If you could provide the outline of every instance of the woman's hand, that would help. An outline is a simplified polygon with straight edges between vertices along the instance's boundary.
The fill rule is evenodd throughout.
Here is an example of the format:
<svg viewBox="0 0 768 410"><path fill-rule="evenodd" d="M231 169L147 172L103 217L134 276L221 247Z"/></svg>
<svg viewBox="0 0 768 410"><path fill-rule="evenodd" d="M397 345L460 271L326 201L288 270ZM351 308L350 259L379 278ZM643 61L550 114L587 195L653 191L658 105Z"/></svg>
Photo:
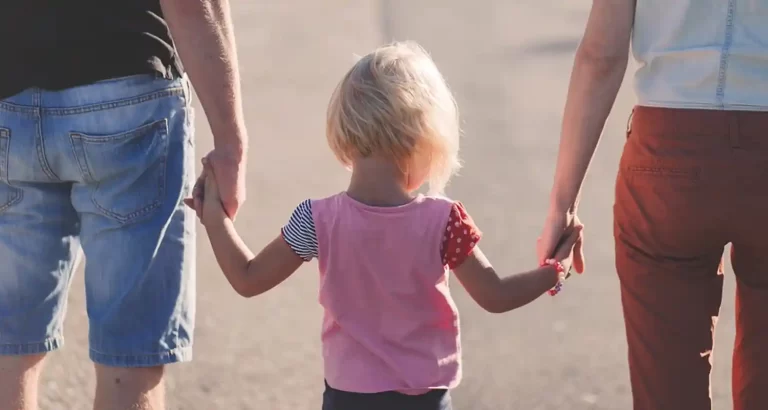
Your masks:
<svg viewBox="0 0 768 410"><path fill-rule="evenodd" d="M629 55L631 34L634 21L635 0L593 0L592 6L585 31L575 56L563 118L561 136L553 187L550 194L551 206L537 246L537 255L540 263L553 256L558 244L567 228L579 224L575 211L578 203L579 193L605 124L625 75ZM581 238L574 247L573 267L579 274L585 269Z"/></svg>
<svg viewBox="0 0 768 410"><path fill-rule="evenodd" d="M583 273L585 265L583 251L583 226L575 213L554 211L549 211L541 234L537 241L537 251L538 263L541 264L547 259L556 258L555 254L562 246L564 242L570 239L574 229L578 229L578 237L573 245L572 267L579 273Z"/></svg>
<svg viewBox="0 0 768 410"><path fill-rule="evenodd" d="M552 258L556 261L561 263L566 273L566 279L570 274L571 269L574 265L575 257L577 249L577 244L581 243L582 237L583 226L575 221L574 225L566 229L560 239L556 249L554 250ZM580 255L580 245L579 246L578 253Z"/></svg>

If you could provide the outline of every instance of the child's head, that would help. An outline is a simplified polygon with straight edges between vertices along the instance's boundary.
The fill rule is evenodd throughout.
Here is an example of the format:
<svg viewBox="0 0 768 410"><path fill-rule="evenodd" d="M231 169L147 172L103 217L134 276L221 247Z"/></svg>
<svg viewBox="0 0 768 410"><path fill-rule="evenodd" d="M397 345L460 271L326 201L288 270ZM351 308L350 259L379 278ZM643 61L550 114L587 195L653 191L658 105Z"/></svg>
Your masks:
<svg viewBox="0 0 768 410"><path fill-rule="evenodd" d="M384 158L392 161L403 174L408 191L416 190L425 182L429 183L430 193L441 193L451 177L460 167L458 110L454 99L443 77L425 50L414 42L386 44L361 58L341 80L330 101L327 114L327 139L332 150L343 164L354 169L355 162L367 158Z"/></svg>

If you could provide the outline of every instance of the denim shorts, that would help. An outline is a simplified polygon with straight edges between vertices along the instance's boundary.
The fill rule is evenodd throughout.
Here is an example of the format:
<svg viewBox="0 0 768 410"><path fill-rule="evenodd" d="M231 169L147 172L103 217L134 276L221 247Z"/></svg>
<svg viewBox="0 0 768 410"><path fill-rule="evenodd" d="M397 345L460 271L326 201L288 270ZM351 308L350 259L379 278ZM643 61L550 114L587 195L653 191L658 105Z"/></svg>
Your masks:
<svg viewBox="0 0 768 410"><path fill-rule="evenodd" d="M98 364L117 367L147 367L191 360L195 309L195 216L182 205L182 198L189 194L194 177L193 121L188 81L183 77L171 80L151 75L136 75L58 91L29 89L0 102L0 355L38 354L55 350L63 344L62 330L68 292L81 249L87 261L84 278L89 326L90 358Z"/></svg>
<svg viewBox="0 0 768 410"><path fill-rule="evenodd" d="M450 391L445 389L434 389L427 393L413 396L391 391L376 393L356 393L343 391L332 388L325 382L322 410L441 410L452 410Z"/></svg>

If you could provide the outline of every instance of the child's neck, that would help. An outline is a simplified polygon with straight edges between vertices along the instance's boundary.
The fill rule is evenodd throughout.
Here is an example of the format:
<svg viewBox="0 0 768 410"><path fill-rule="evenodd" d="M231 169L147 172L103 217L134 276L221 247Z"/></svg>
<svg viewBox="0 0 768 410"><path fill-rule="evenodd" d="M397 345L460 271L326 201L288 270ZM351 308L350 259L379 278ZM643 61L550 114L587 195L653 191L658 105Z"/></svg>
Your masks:
<svg viewBox="0 0 768 410"><path fill-rule="evenodd" d="M403 175L396 165L389 161L372 158L355 161L350 182L347 193L351 198L367 205L384 207L399 206L411 202L415 196L406 189Z"/></svg>

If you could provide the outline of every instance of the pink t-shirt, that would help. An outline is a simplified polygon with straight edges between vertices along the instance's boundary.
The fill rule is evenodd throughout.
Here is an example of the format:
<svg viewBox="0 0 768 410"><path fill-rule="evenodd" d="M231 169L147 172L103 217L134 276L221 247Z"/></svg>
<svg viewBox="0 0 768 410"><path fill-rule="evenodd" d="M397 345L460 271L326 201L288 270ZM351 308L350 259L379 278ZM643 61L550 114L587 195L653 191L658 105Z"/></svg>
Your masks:
<svg viewBox="0 0 768 410"><path fill-rule="evenodd" d="M407 204L395 207L376 207L363 204L342 193L323 199L303 202L294 212L289 223L283 229L283 236L298 255L307 260L317 256L320 273L319 300L324 309L322 337L325 377L330 386L339 390L362 393L390 391L419 394L435 388L454 388L461 378L461 352L458 311L449 291L448 278L449 268L461 263L481 237L460 203L439 197L419 196Z"/></svg>

